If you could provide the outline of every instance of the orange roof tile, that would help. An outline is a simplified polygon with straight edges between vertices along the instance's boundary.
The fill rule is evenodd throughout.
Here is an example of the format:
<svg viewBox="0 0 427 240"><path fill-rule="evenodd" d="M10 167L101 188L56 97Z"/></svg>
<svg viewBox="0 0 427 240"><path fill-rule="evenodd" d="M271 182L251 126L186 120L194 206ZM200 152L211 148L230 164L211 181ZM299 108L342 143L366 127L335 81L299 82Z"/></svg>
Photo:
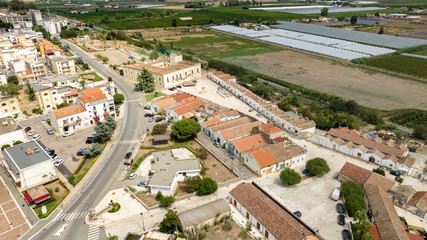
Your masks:
<svg viewBox="0 0 427 240"><path fill-rule="evenodd" d="M183 104L186 104L192 102L196 100L196 97L195 96L191 96L189 97L188 97L184 99L183 98L180 102Z"/></svg>
<svg viewBox="0 0 427 240"><path fill-rule="evenodd" d="M83 112L87 111L86 110L82 104L78 104L70 106L67 107L52 111L52 113L56 119L58 119L73 115Z"/></svg>
<svg viewBox="0 0 427 240"><path fill-rule="evenodd" d="M372 223L370 224L371 226L370 232L372 236L373 236L375 240L381 240L380 236L379 235L378 230L375 224Z"/></svg>
<svg viewBox="0 0 427 240"><path fill-rule="evenodd" d="M223 130L229 128L241 125L252 122L252 121L249 117L245 116L241 117L224 122L220 123L210 127L212 132L215 132Z"/></svg>
<svg viewBox="0 0 427 240"><path fill-rule="evenodd" d="M221 122L221 120L217 118L214 118L203 122L204 127L209 127L213 125Z"/></svg>
<svg viewBox="0 0 427 240"><path fill-rule="evenodd" d="M260 147L266 145L267 143L261 135L262 134L257 134L253 135L236 140L232 142L237 150L240 152L243 152Z"/></svg>
<svg viewBox="0 0 427 240"><path fill-rule="evenodd" d="M170 110L173 111L178 115L181 115L188 112L192 111L198 108L204 104L207 103L203 100L198 100L193 102L179 106L172 109Z"/></svg>
<svg viewBox="0 0 427 240"><path fill-rule="evenodd" d="M272 165L277 163L277 161L272 154L269 149L263 148L258 148L258 149L246 151L251 154L256 161L257 161L261 168L264 168Z"/></svg>
<svg viewBox="0 0 427 240"><path fill-rule="evenodd" d="M167 98L160 101L157 101L155 104L160 108L162 108L166 106L170 105L176 102L173 98Z"/></svg>
<svg viewBox="0 0 427 240"><path fill-rule="evenodd" d="M242 125L231 128L226 129L222 130L219 132L222 137L225 141L231 140L250 135L253 133L253 129L257 127L263 123L259 121L256 122L252 122Z"/></svg>
<svg viewBox="0 0 427 240"><path fill-rule="evenodd" d="M102 92L100 88L96 87L95 88L87 89L81 91L81 92L83 95L81 98L81 99L84 103L88 103L103 99L107 98L105 94Z"/></svg>
<svg viewBox="0 0 427 240"><path fill-rule="evenodd" d="M72 89L70 92L70 93L65 94L65 96L70 96L78 94L78 91L76 89Z"/></svg>

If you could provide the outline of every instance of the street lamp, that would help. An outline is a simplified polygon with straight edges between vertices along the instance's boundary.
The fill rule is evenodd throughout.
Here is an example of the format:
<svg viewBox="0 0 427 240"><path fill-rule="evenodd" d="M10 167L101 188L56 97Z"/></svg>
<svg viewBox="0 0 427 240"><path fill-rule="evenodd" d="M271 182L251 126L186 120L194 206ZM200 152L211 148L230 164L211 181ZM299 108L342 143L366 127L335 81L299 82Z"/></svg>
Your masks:
<svg viewBox="0 0 427 240"><path fill-rule="evenodd" d="M145 232L145 226L143 217L143 213L141 212L140 214L142 219L143 229Z"/></svg>

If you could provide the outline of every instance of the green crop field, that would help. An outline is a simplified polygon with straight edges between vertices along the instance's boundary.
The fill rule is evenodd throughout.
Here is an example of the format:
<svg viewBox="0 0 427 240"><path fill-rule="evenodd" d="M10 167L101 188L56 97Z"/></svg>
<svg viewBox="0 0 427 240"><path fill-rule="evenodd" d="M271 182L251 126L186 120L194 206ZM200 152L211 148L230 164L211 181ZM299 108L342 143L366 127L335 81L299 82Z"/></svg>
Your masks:
<svg viewBox="0 0 427 240"><path fill-rule="evenodd" d="M366 60L366 64L391 71L393 71L424 78L427 78L427 59L422 59L413 57L397 55L397 56L384 55L384 56L373 57Z"/></svg>
<svg viewBox="0 0 427 240"><path fill-rule="evenodd" d="M427 56L427 49L419 51L412 53L418 55Z"/></svg>
<svg viewBox="0 0 427 240"><path fill-rule="evenodd" d="M92 12L84 14L72 14L64 12L58 13L71 18L72 18L95 24L103 27L120 30L135 29L158 27L170 27L174 18L177 19L177 26L200 25L212 23L224 23L236 20L242 21L255 22L262 20L284 20L304 17L303 15L287 13L257 11L239 8L209 8L207 9L188 11L181 11L173 10L172 16L161 16L167 11L164 9L140 9L118 10ZM192 17L192 20L183 21L178 19L180 17ZM148 12L155 12L155 16L144 16Z"/></svg>
<svg viewBox="0 0 427 240"><path fill-rule="evenodd" d="M397 13L406 12L406 10L396 9L382 9L384 10L365 11L346 12L333 13L329 13L328 16L329 17L343 17L360 16L364 16L369 13L374 13L374 14L378 12L381 13L388 13L386 14L393 13ZM306 17L317 17L321 15L319 14L315 15L306 15Z"/></svg>

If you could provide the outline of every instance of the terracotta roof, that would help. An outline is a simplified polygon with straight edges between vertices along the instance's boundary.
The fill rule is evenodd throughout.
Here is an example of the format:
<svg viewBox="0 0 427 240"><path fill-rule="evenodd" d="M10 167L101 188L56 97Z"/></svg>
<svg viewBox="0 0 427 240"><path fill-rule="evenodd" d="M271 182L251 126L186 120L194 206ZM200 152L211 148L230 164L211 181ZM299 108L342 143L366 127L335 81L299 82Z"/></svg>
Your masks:
<svg viewBox="0 0 427 240"><path fill-rule="evenodd" d="M371 173L372 172L368 170L360 167L348 162L346 162L344 166L341 169L339 173L361 184L364 184L368 178Z"/></svg>
<svg viewBox="0 0 427 240"><path fill-rule="evenodd" d="M167 98L160 101L157 101L155 104L160 108L162 108L166 106L170 105L176 102L173 98Z"/></svg>
<svg viewBox="0 0 427 240"><path fill-rule="evenodd" d="M240 152L243 152L260 147L267 144L267 143L261 135L262 134L257 134L253 135L236 140L232 142L237 150Z"/></svg>
<svg viewBox="0 0 427 240"><path fill-rule="evenodd" d="M386 154L394 155L399 158L403 157L404 151L400 149L395 147L391 147L385 144L374 141L371 140L363 137L354 135L349 133L345 131L341 131L337 129L330 129L328 132L329 135L340 138L347 141L350 141L358 145L363 145L368 148L370 149L374 149L378 150L383 153Z"/></svg>
<svg viewBox="0 0 427 240"><path fill-rule="evenodd" d="M257 122L253 122L247 123L243 125L238 126L231 128L225 129L220 131L219 133L225 141L230 140L236 139L238 138L247 136L252 134L254 129L255 128L262 124L262 122L258 121Z"/></svg>
<svg viewBox="0 0 427 240"><path fill-rule="evenodd" d="M266 148L257 148L257 149L245 151L248 153L252 155L259 165L261 169L275 164L278 162L272 154L270 150Z"/></svg>
<svg viewBox="0 0 427 240"><path fill-rule="evenodd" d="M209 127L215 124L220 123L221 123L221 120L218 118L214 118L203 122L203 126L205 127Z"/></svg>
<svg viewBox="0 0 427 240"><path fill-rule="evenodd" d="M391 199L387 193L378 185L366 184L364 189L369 203L370 210L374 218L374 222L377 226L379 235L380 235L381 239L394 240L409 240L404 228L401 223L398 215L395 209Z"/></svg>
<svg viewBox="0 0 427 240"><path fill-rule="evenodd" d="M270 150L270 151L278 162L283 162L292 158L293 157L298 156L304 154L304 151L301 147L294 145L274 144L269 144L265 146L262 148L266 148Z"/></svg>
<svg viewBox="0 0 427 240"><path fill-rule="evenodd" d="M183 104L184 104L192 102L196 100L196 97L195 96L192 96L185 98L179 101L182 103Z"/></svg>
<svg viewBox="0 0 427 240"><path fill-rule="evenodd" d="M264 124L261 126L260 125L260 130L263 131L264 131L269 134L272 134L278 132L283 131L283 130L274 125L271 121L270 123Z"/></svg>
<svg viewBox="0 0 427 240"><path fill-rule="evenodd" d="M48 194L50 194L49 193L43 185L41 185L27 190L27 192L32 199L35 200L44 196Z"/></svg>
<svg viewBox="0 0 427 240"><path fill-rule="evenodd" d="M408 167L412 167L415 162L415 158L408 156L402 158L398 161L400 165L401 164L404 165Z"/></svg>
<svg viewBox="0 0 427 240"><path fill-rule="evenodd" d="M407 205L415 206L419 208L426 213L427 211L427 191L418 191L420 192L416 192L412 198L408 201Z"/></svg>
<svg viewBox="0 0 427 240"><path fill-rule="evenodd" d="M52 113L56 119L60 119L65 117L77 114L83 112L87 111L86 110L82 104L78 104L74 105L66 107L56 110L52 111Z"/></svg>
<svg viewBox="0 0 427 240"><path fill-rule="evenodd" d="M346 127L343 127L338 130L343 131L353 135L359 136L359 133L355 130L354 129L350 130Z"/></svg>
<svg viewBox="0 0 427 240"><path fill-rule="evenodd" d="M181 115L194 110L198 108L204 104L207 103L203 100L199 100L186 104L184 104L182 105L171 109L171 111L173 111L178 115L180 116Z"/></svg>
<svg viewBox="0 0 427 240"><path fill-rule="evenodd" d="M275 143L280 143L285 141L282 137L279 137L272 139Z"/></svg>
<svg viewBox="0 0 427 240"><path fill-rule="evenodd" d="M176 93L168 96L172 97L175 101L179 102L184 99L189 97L192 96L191 94L187 93Z"/></svg>
<svg viewBox="0 0 427 240"><path fill-rule="evenodd" d="M375 240L381 240L380 236L379 235L378 230L375 224L371 223L370 222L371 227L370 232L372 236L373 236Z"/></svg>
<svg viewBox="0 0 427 240"><path fill-rule="evenodd" d="M160 74L160 75L174 72L188 68L192 67L196 65L201 64L199 63L193 62L185 60L183 60L174 65L170 65L164 68L153 65L147 64L142 64L128 65L123 67L141 71L145 68L146 69L150 72L156 74Z"/></svg>
<svg viewBox="0 0 427 240"><path fill-rule="evenodd" d="M408 232L407 233L407 234L410 240L424 240L424 238L422 236L418 235Z"/></svg>
<svg viewBox="0 0 427 240"><path fill-rule="evenodd" d="M107 98L105 94L102 92L100 88L96 87L95 88L87 89L81 91L81 92L83 95L84 96L80 97L81 99L84 103L88 103L96 101Z"/></svg>
<svg viewBox="0 0 427 240"><path fill-rule="evenodd" d="M71 96L79 94L77 93L79 92L75 89L73 89L70 91L71 92L64 95L67 96Z"/></svg>
<svg viewBox="0 0 427 240"><path fill-rule="evenodd" d="M252 122L252 121L249 117L245 116L244 116L242 117L241 117L224 122L211 126L210 128L212 132L216 132L221 130L237 126Z"/></svg>
<svg viewBox="0 0 427 240"><path fill-rule="evenodd" d="M383 189L384 191L388 192L396 183L397 182L393 180L381 175L374 172L371 172L371 174L366 181L364 185L370 184L372 185L376 185Z"/></svg>
<svg viewBox="0 0 427 240"><path fill-rule="evenodd" d="M301 219L299 219L283 206L270 196L264 192L254 184L248 183L241 183L230 191L230 195L235 199L255 218L267 229L270 234L274 236L278 240L302 240L312 236L312 239L317 239L313 230L308 227Z"/></svg>

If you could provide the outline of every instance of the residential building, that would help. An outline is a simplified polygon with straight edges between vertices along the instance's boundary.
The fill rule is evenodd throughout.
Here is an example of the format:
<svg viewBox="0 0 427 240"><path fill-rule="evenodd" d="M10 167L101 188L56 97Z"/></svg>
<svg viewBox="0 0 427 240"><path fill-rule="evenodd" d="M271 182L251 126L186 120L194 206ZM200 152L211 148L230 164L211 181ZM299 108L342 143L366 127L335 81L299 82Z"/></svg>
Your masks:
<svg viewBox="0 0 427 240"><path fill-rule="evenodd" d="M185 60L182 60L182 55L171 54L168 61L163 59L150 63L146 63L134 65L127 65L123 67L124 75L127 78L132 80L137 81L139 74L145 69L152 73L155 80L156 89L162 89L174 87L182 84L186 82L197 80L201 77L201 65L202 64Z"/></svg>
<svg viewBox="0 0 427 240"><path fill-rule="evenodd" d="M27 20L27 16L10 12L4 12L0 13L0 19L2 22L9 23L18 21L22 21Z"/></svg>
<svg viewBox="0 0 427 240"><path fill-rule="evenodd" d="M7 83L7 77L5 73L1 72L0 73L0 85L6 85Z"/></svg>
<svg viewBox="0 0 427 240"><path fill-rule="evenodd" d="M269 123L261 125L260 128L260 132L264 138L268 140L269 143L275 143L274 139L280 138L285 135L285 131L280 128L276 126L271 122L269 122Z"/></svg>
<svg viewBox="0 0 427 240"><path fill-rule="evenodd" d="M47 75L47 72L46 67L43 63L39 61L27 60L25 63L26 69L33 75L35 79L39 79L39 78Z"/></svg>
<svg viewBox="0 0 427 240"><path fill-rule="evenodd" d="M7 69L10 69L9 62L13 61L14 60L23 60L21 61L29 60L36 61L38 60L37 55L37 51L35 47L34 46L30 47L28 47L22 44L14 44L13 46L8 49L2 50L1 51L1 56L3 65L5 65Z"/></svg>
<svg viewBox="0 0 427 240"><path fill-rule="evenodd" d="M62 29L61 28L68 25L68 22L66 18L47 18L49 19L44 19L38 22L38 25L43 27L47 31L51 34L53 35L58 34L60 33Z"/></svg>
<svg viewBox="0 0 427 240"><path fill-rule="evenodd" d="M238 126L230 128L225 129L218 132L218 134L214 134L214 138L216 142L218 142L221 146L225 145L225 148L228 149L229 142L233 141L237 139L252 135L253 134L259 133L259 126L263 123L259 121L254 121L256 122L252 122Z"/></svg>
<svg viewBox="0 0 427 240"><path fill-rule="evenodd" d="M70 106L66 107L49 112L48 117L49 115L50 122L53 130L58 131L60 135L65 132L70 130L74 130L86 127L92 124L91 119L88 112L82 104L77 104Z"/></svg>
<svg viewBox="0 0 427 240"><path fill-rule="evenodd" d="M1 104L0 111L0 118L7 117L9 117L18 118L22 116L22 112L21 112L18 100L13 96L0 96L0 106Z"/></svg>
<svg viewBox="0 0 427 240"><path fill-rule="evenodd" d="M39 204L50 199L51 199L50 193L47 190L43 185L41 185L29 189L23 194L28 204Z"/></svg>
<svg viewBox="0 0 427 240"><path fill-rule="evenodd" d="M12 117L9 116L7 117L0 118L0 146L3 146L7 144L12 145L16 142L18 141L22 142L26 142L26 135L23 129L19 123Z"/></svg>
<svg viewBox="0 0 427 240"><path fill-rule="evenodd" d="M410 240L401 222L393 204L391 200L386 191L381 188L380 186L371 184L366 184L364 187L366 197L368 204L368 216L371 221L375 226L378 232L379 236L381 240Z"/></svg>
<svg viewBox="0 0 427 240"><path fill-rule="evenodd" d="M231 212L230 206L225 199L221 198L202 205L183 212L177 214L180 226L180 231L185 231L187 230L193 232L197 229L202 228L207 225L208 226L213 226L218 219L222 219L227 217Z"/></svg>
<svg viewBox="0 0 427 240"><path fill-rule="evenodd" d="M55 75L75 74L76 74L76 68L73 59L61 56L57 57L54 57L50 58L50 64Z"/></svg>
<svg viewBox="0 0 427 240"><path fill-rule="evenodd" d="M427 191L419 191L414 194L408 202L407 204L408 208L408 212L409 211L423 218L423 219L427 219Z"/></svg>
<svg viewBox="0 0 427 240"><path fill-rule="evenodd" d="M56 57L60 57L65 56L65 55L62 49L47 49L43 52L45 53L45 57L49 63L50 59L51 58Z"/></svg>
<svg viewBox="0 0 427 240"><path fill-rule="evenodd" d="M36 141L33 140L4 149L1 154L5 157L4 164L9 174L18 186L23 190L39 185L56 178L56 171L51 158L45 151L43 147Z"/></svg>
<svg viewBox="0 0 427 240"><path fill-rule="evenodd" d="M326 135L324 136L317 135L312 138L312 142L349 155L367 161L402 172L409 174L412 172L412 166L415 160L408 155L409 150L405 144L401 143L397 144L389 140L385 141L375 135L370 135L367 133L360 135L357 131L348 129L343 127L338 129L330 129Z"/></svg>
<svg viewBox="0 0 427 240"><path fill-rule="evenodd" d="M250 118L251 117L245 116L231 120L227 121L212 125L206 128L205 129L205 133L212 139L216 139L216 134L217 136L218 132L225 129L234 127L246 124L254 121Z"/></svg>
<svg viewBox="0 0 427 240"><path fill-rule="evenodd" d="M255 134L250 136L249 136L238 139L233 141L229 143L227 149L228 153L237 158L237 159L241 159L241 153L251 150L253 150L260 147L268 144L262 136L261 134Z"/></svg>
<svg viewBox="0 0 427 240"><path fill-rule="evenodd" d="M41 77L38 81L34 82L36 84L48 87L59 87L70 86L76 88L81 88L80 79L81 81L80 75L76 74L67 74L69 75L49 76Z"/></svg>
<svg viewBox="0 0 427 240"><path fill-rule="evenodd" d="M195 114L191 112L193 111L200 107L206 103L204 100L200 99L177 107L167 110L167 117L175 121L177 121L183 118L192 118L196 115Z"/></svg>
<svg viewBox="0 0 427 240"><path fill-rule="evenodd" d="M57 87L57 88L34 84L31 85L35 91L36 98L41 109L48 112L57 108L61 103L67 103L71 105L75 104L77 100L78 94L77 90L70 86Z"/></svg>
<svg viewBox="0 0 427 240"><path fill-rule="evenodd" d="M388 192L389 195L392 200L393 204L402 208L404 208L410 199L415 195L417 191L409 185L403 185L399 184L392 187Z"/></svg>
<svg viewBox="0 0 427 240"><path fill-rule="evenodd" d="M181 101L182 100L191 96L193 96L187 93L175 93L167 96L160 97L152 100L147 103L147 106L149 106L151 111L156 112L157 112L166 107L178 102L180 103ZM174 107L182 105L183 104L179 104L175 106Z"/></svg>
<svg viewBox="0 0 427 240"><path fill-rule="evenodd" d="M91 119L91 124L94 124L93 120L96 122L104 119L109 116L115 116L115 111L114 100L112 96L104 94L99 87L94 87L96 88L87 89L80 91L80 97L76 100L77 104L82 104L88 112Z"/></svg>
<svg viewBox="0 0 427 240"><path fill-rule="evenodd" d="M16 29L30 29L34 26L33 25L31 21L15 21L17 22L12 22L13 28Z"/></svg>
<svg viewBox="0 0 427 240"><path fill-rule="evenodd" d="M258 176L263 176L275 172L283 170L285 168L295 167L302 164L306 163L306 150L296 145L273 144L269 144L261 147L255 148L241 153L241 161L247 168L253 172Z"/></svg>
<svg viewBox="0 0 427 240"><path fill-rule="evenodd" d="M151 171L153 174L150 180L148 185L150 189L150 194L157 194L157 192L161 192L164 195L173 195L176 189L178 181L183 181L186 177L199 176L201 168L199 161L190 151L185 148L180 148L178 149L174 149L161 151L153 153L151 163Z"/></svg>
<svg viewBox="0 0 427 240"><path fill-rule="evenodd" d="M46 55L46 50L50 49L52 50L56 49L60 49L59 46L56 45L45 39L39 39L37 42L37 46L39 47L41 55L44 56Z"/></svg>
<svg viewBox="0 0 427 240"><path fill-rule="evenodd" d="M338 177L338 181L342 182L346 180L352 180L359 183L363 185L370 184L379 185L384 191L388 192L396 183L395 181L379 174L368 170L348 162L346 162L339 172Z"/></svg>
<svg viewBox="0 0 427 240"><path fill-rule="evenodd" d="M39 25L39 22L43 20L43 18L42 14L40 10L36 10L32 9L30 11L31 19L34 25Z"/></svg>
<svg viewBox="0 0 427 240"><path fill-rule="evenodd" d="M280 203L258 185L254 182L250 183L243 182L230 191L229 202L233 207L253 225L252 229L264 235L266 239L273 240L289 240L293 239L312 240L321 239L312 228L295 215L288 209Z"/></svg>

